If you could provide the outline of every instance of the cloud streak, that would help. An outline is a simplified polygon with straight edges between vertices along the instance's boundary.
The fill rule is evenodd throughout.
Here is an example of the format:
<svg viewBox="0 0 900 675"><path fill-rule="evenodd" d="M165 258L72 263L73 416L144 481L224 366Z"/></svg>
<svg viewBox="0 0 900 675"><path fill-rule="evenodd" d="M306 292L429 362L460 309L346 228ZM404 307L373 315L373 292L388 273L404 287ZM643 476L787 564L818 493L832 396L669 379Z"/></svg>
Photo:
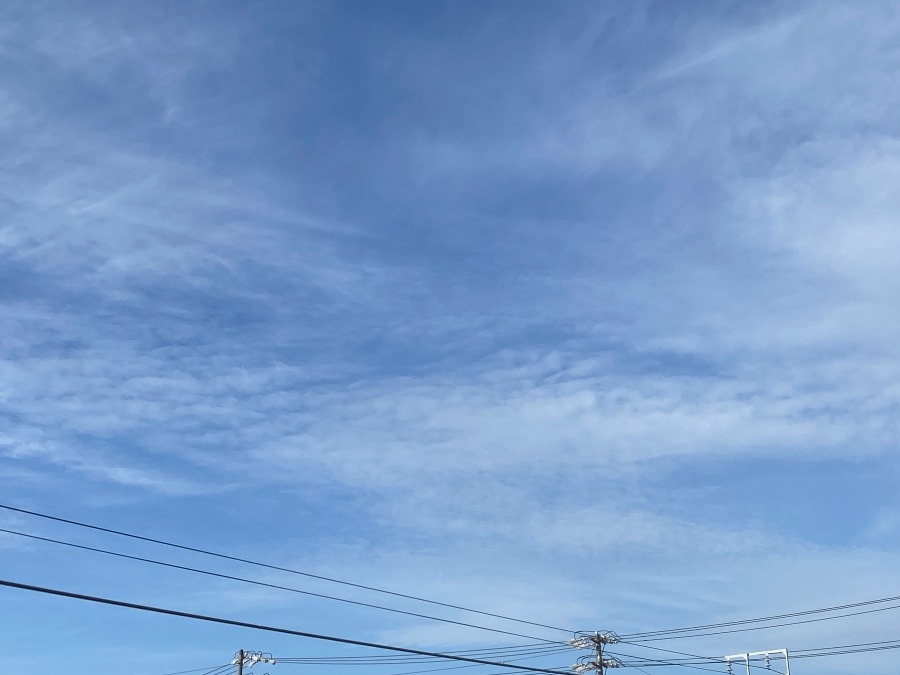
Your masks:
<svg viewBox="0 0 900 675"><path fill-rule="evenodd" d="M868 470L887 478L895 473L898 423L896 204L896 13L890 6L766 8L705 13L652 6L632 14L601 8L525 8L513 18L498 10L372 19L360 6L301 11L198 7L180 16L151 8L98 11L5 9L0 90L0 341L0 475L22 477L22 498L68 492L88 481L97 503L203 504L213 512L199 537L213 537L238 499L247 522L301 530L313 564L339 566L349 544L363 552L346 564L348 577L365 570L402 588L409 578L445 597L467 586L470 600L579 623L598 617L568 581L601 566L615 583L603 618L629 625L663 618L690 623L697 612L736 617L764 604L757 595L772 586L799 607L829 596L841 567L890 582L897 504L887 489L852 486ZM727 481L730 472L760 487L788 474L792 489L763 491L751 510ZM412 623L376 629L396 639L442 643L434 629ZM851 485L841 509L816 493L812 474L833 485L845 472ZM855 582L847 595L874 593L872 580ZM240 607L264 606L266 598L235 598ZM537 578L550 589L519 596ZM213 602L218 590L200 589L197 602ZM829 514L811 520L800 503ZM546 609L558 595L571 605Z"/></svg>

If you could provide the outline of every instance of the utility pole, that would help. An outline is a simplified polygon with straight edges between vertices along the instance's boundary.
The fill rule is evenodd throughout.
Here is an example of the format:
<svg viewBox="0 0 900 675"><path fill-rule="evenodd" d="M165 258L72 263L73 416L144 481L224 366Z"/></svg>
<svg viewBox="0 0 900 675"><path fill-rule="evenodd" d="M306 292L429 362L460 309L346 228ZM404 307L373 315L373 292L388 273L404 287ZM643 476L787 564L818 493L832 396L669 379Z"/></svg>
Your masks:
<svg viewBox="0 0 900 675"><path fill-rule="evenodd" d="M569 643L573 648L580 649L594 648L594 656L583 656L571 667L578 675L582 675L590 671L597 671L598 675L604 675L605 669L610 668L616 668L622 665L620 661L614 657L604 658L603 649L605 645L619 643L619 637L613 632L595 632L593 633L578 633Z"/></svg>
<svg viewBox="0 0 900 675"><path fill-rule="evenodd" d="M728 675L732 675L732 661L744 661L746 666L747 675L751 675L751 660L764 658L766 669L771 669L771 660L772 656L780 656L784 658L785 662L785 675L790 675L789 658L789 654L788 649L783 649L769 650L757 652L747 652L740 654L725 656L724 659L727 666Z"/></svg>
<svg viewBox="0 0 900 675"><path fill-rule="evenodd" d="M231 663L237 665L237 675L243 675L243 668L246 663L250 668L257 663L275 664L276 660L269 654L264 654L261 652L250 652L240 649L235 655L235 657Z"/></svg>

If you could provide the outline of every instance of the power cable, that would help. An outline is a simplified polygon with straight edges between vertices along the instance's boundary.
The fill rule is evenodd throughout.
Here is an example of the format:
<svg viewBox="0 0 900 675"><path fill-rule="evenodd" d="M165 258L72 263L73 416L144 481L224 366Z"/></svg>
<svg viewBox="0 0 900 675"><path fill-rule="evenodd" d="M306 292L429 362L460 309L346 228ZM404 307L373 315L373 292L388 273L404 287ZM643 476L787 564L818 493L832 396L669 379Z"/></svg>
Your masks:
<svg viewBox="0 0 900 675"><path fill-rule="evenodd" d="M842 645L823 647L800 649L792 650L791 655L792 655L810 652L819 652L837 649L856 648L874 646L879 646L900 644L900 639L893 639L891 640L879 641L875 642L859 643L847 645Z"/></svg>
<svg viewBox="0 0 900 675"><path fill-rule="evenodd" d="M419 663L433 660L426 657L411 657L389 656L385 657L371 656L356 657L348 656L340 656L338 657L278 657L279 662L289 662L316 665L350 666ZM572 651L570 646L565 647L536 649L530 650L508 650L504 651L490 650L471 650L467 652L450 652L482 657L501 658L520 656L525 659Z"/></svg>
<svg viewBox="0 0 900 675"><path fill-rule="evenodd" d="M792 659L811 658L815 658L838 655L900 649L900 640L885 641L854 644L796 650L792 651L791 656Z"/></svg>
<svg viewBox="0 0 900 675"><path fill-rule="evenodd" d="M403 673L399 673L396 675L417 675L421 673L438 672L443 671L477 667L478 664L467 664L460 666L448 666L437 668L433 668L422 670L410 671ZM323 665L319 662L311 662L304 659L278 657L278 663L290 663L304 665ZM536 658L550 656L551 652L541 654L535 654L530 656L502 661L502 663L518 662ZM342 663L334 663L329 665L353 666L364 665L386 665L383 663L364 663L362 664L356 663L352 664ZM553 654L563 651L569 651L570 648L561 649L552 651Z"/></svg>
<svg viewBox="0 0 900 675"><path fill-rule="evenodd" d="M390 674L393 675L420 675L424 673L430 673L469 668L480 667L480 664L468 664L460 666L447 666L439 668L426 669L413 671L406 671ZM278 663L287 663L295 665L309 665L304 662L295 659L277 658ZM535 656L526 658L516 659L500 662L505 664L512 662L528 660L528 658L535 658ZM499 675L506 675L505 672Z"/></svg>
<svg viewBox="0 0 900 675"><path fill-rule="evenodd" d="M720 661L720 657L708 657L670 649L637 643L620 639L620 643L627 644L657 651L660 651L675 654L682 656L708 661Z"/></svg>
<svg viewBox="0 0 900 675"><path fill-rule="evenodd" d="M0 586L38 593L152 613L183 618L268 632L397 652L499 667L524 671L554 675L573 675L567 671L525 666L516 664L499 662L463 656L396 646L273 626L188 612L91 595L0 579Z"/></svg>
<svg viewBox="0 0 900 675"><path fill-rule="evenodd" d="M705 670L709 669L699 667L705 665L720 665L723 661L722 657L705 656L658 647L625 641L620 639L620 643L670 653L677 654L681 656L688 657L693 660L684 659L678 660L664 660L652 659L648 657L629 655L618 653L618 655L625 656L629 658L635 658L651 662L641 665L654 666L682 666ZM749 667L773 672L773 669L764 667L751 662Z"/></svg>
<svg viewBox="0 0 900 675"><path fill-rule="evenodd" d="M201 675L224 675L235 669L235 666L230 663L218 667L204 673Z"/></svg>
<svg viewBox="0 0 900 675"><path fill-rule="evenodd" d="M698 659L703 659L714 660L719 657L707 657L665 648L641 644L620 639L620 643L625 644L631 644L631 645L663 652L671 653Z"/></svg>
<svg viewBox="0 0 900 675"><path fill-rule="evenodd" d="M629 644L642 644L646 642L650 642L728 634L760 630L819 622L868 614L896 609L900 609L900 604L891 606L821 617L788 622L774 623L762 626L752 626L719 631L699 632L695 633L641 638L630 638Z"/></svg>
<svg viewBox="0 0 900 675"><path fill-rule="evenodd" d="M628 634L620 637L631 640L668 634L691 632L755 623L760 623L821 613L831 612L883 603L900 601L900 596L887 597L834 606L761 617L685 627ZM880 608L874 611L897 608L897 605L889 608Z"/></svg>
<svg viewBox="0 0 900 675"><path fill-rule="evenodd" d="M208 550L126 532L39 512L16 507L0 503L0 508L10 511L129 538L218 558L279 571L355 588L429 604L504 620L573 634L575 631L547 624L529 621L495 613L474 609L459 605L432 600L414 595L397 592L320 575Z"/></svg>
<svg viewBox="0 0 900 675"><path fill-rule="evenodd" d="M704 656L655 646L632 642L625 641L620 639L620 643L639 647L659 651L675 654L697 660L691 663L700 664L707 664L720 663L724 660L720 657ZM668 663L675 664L679 662L672 660L664 662L660 661L660 663ZM762 668L764 667L751 663L751 668ZM688 659L683 659L680 663L686 663ZM648 657L636 657L645 659Z"/></svg>
<svg viewBox="0 0 900 675"><path fill-rule="evenodd" d="M711 668L705 668L698 665L653 659L626 654L616 651L614 652L610 651L609 654L613 656L629 658L640 659L642 666L678 666L692 669L724 674L725 670L715 670ZM702 663L712 664L705 661ZM633 666L635 664L624 664Z"/></svg>
<svg viewBox="0 0 900 675"><path fill-rule="evenodd" d="M165 673L161 675L187 675L191 673L197 673L203 671L201 675L213 675L224 668L229 668L232 664L229 663L213 667L206 667L188 670Z"/></svg>
<svg viewBox="0 0 900 675"><path fill-rule="evenodd" d="M346 603L410 616L518 637L554 644L560 644L559 642L489 627L382 606L276 584L201 569L123 553L101 548L77 544L66 541L22 532L0 527L0 532L40 541L150 564L243 583L301 594L308 596Z"/></svg>
<svg viewBox="0 0 900 675"><path fill-rule="evenodd" d="M637 666L633 665L625 666L626 667L632 667L646 675L651 675L647 671Z"/></svg>
<svg viewBox="0 0 900 675"><path fill-rule="evenodd" d="M469 655L474 654L485 655L489 654L506 655L515 655L540 651L570 650L571 646L549 647L540 643L530 643L532 644L517 645L498 647L448 651L445 653ZM390 660L394 662L412 662L425 660L420 657L412 657L374 654L376 655L350 656L313 656L279 657L282 661L287 658L292 660L299 659L308 659L318 661L336 661L361 662Z"/></svg>

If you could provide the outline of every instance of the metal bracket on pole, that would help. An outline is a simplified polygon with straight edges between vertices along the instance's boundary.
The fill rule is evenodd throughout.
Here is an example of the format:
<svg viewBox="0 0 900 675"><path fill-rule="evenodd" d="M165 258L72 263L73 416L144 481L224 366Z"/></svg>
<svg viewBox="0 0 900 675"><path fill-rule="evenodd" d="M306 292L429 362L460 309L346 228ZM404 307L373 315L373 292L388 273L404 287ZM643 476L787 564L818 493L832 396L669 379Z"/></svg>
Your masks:
<svg viewBox="0 0 900 675"><path fill-rule="evenodd" d="M622 663L616 658L604 658L603 649L604 645L619 643L619 636L613 632L577 633L569 643L573 647L577 649L595 649L593 658L586 656L580 657L577 663L572 666L573 670L580 675L590 671L597 671L600 675L604 675L605 669L621 667Z"/></svg>
<svg viewBox="0 0 900 675"><path fill-rule="evenodd" d="M232 661L232 665L237 665L238 675L242 675L244 666L251 668L258 663L270 664L274 665L276 661L271 654L259 652L248 652L244 650L239 650Z"/></svg>
<svg viewBox="0 0 900 675"><path fill-rule="evenodd" d="M771 670L771 657L775 655L783 656L785 663L785 675L790 675L789 658L789 654L788 649L782 649L770 650L755 652L749 652L741 654L727 656L723 657L727 665L729 673L731 672L731 664L735 661L744 661L746 665L747 675L751 675L751 660L755 657L764 658L766 663L766 668Z"/></svg>

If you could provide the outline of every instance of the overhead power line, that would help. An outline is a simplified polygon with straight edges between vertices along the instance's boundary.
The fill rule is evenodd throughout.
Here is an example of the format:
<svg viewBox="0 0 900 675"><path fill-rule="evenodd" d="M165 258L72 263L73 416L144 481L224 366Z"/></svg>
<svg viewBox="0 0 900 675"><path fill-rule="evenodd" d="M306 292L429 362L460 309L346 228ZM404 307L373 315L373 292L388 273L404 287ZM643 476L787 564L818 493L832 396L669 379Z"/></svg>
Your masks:
<svg viewBox="0 0 900 675"><path fill-rule="evenodd" d="M619 639L621 643L643 648L677 655L688 658L680 659L658 660L658 665L685 665L689 664L698 665L715 665L723 663L722 657L712 656L704 656L686 652L623 640ZM749 667L764 669L764 667L751 662ZM653 660L646 657L632 657L648 660ZM771 668L766 670L771 672Z"/></svg>
<svg viewBox="0 0 900 675"><path fill-rule="evenodd" d="M519 645L446 651L446 653L469 655L473 653L485 654L490 653L522 653L533 650L562 650L569 651L569 646L551 647L541 643ZM295 657L280 657L278 658L305 659L340 660L352 662L367 661L371 660L375 661L387 660L408 662L423 661L422 657L373 654L375 655L349 656L317 656Z"/></svg>
<svg viewBox="0 0 900 675"><path fill-rule="evenodd" d="M300 589L293 587L261 581L163 561L75 543L0 527L0 532L25 538L130 560L237 582L310 596L419 618L534 640L550 644L561 644L560 642L484 626L374 604Z"/></svg>
<svg viewBox="0 0 900 675"><path fill-rule="evenodd" d="M651 674L647 672L649 671L644 670L641 668L637 666L633 665L625 667L632 667L634 668L640 672L646 674L644 675L649 675Z"/></svg>
<svg viewBox="0 0 900 675"><path fill-rule="evenodd" d="M419 664L434 661L429 657L386 655L369 655L365 656L333 656L277 657L280 663L289 662L319 665L352 666L373 665ZM513 657L531 658L553 654L568 652L570 647L548 647L544 646L539 648L521 649L494 648L443 652L445 653L484 657L494 659ZM459 669L470 666L454 666Z"/></svg>
<svg viewBox="0 0 900 675"><path fill-rule="evenodd" d="M419 670L398 672L390 675L420 675L424 673L444 672L445 671L479 667L480 664L464 664L466 665L449 666ZM304 659L278 657L277 662L281 664L306 665L313 665ZM505 660L501 663L509 663L520 662L535 658L548 656L550 654L541 654L525 657ZM345 667L350 664L339 664ZM354 668L360 664L352 664ZM553 650L555 652L562 650Z"/></svg>
<svg viewBox="0 0 900 675"><path fill-rule="evenodd" d="M124 608L139 611L255 630L383 650L432 657L445 660L458 661L537 673L546 673L550 675L573 675L568 671L507 663L452 654L422 650L309 632L213 616L194 613L91 595L0 579L0 586L31 592Z"/></svg>
<svg viewBox="0 0 900 675"><path fill-rule="evenodd" d="M629 644L647 649L664 652L706 661L721 661L721 657L708 657L685 652L654 646L631 642L620 639L620 643L625 644Z"/></svg>
<svg viewBox="0 0 900 675"><path fill-rule="evenodd" d="M791 658L817 658L827 656L831 656L848 654L900 649L900 639L876 642L863 643L796 650L792 653Z"/></svg>
<svg viewBox="0 0 900 675"><path fill-rule="evenodd" d="M814 658L900 649L900 639L802 649L793 649L790 656L791 660L797 659ZM674 659L670 661L646 659L645 657L632 657L618 652L614 655L640 659L638 663L642 666L648 667L655 666L674 666L697 667L701 665L712 665L710 661L721 661L715 657L706 657L693 654L643 645L637 645L652 649L656 649L689 657L684 659ZM750 663L751 668L757 668L771 672L779 672L758 664ZM636 665L627 661L623 661L624 666Z"/></svg>
<svg viewBox="0 0 900 675"><path fill-rule="evenodd" d="M0 509L106 533L208 556L263 568L284 572L331 583L428 604L532 626L573 634L575 631L547 624L525 620L501 614L470 608L460 605L438 601L358 583L276 565L164 540L91 524L75 520L0 503ZM373 607L384 608L373 605L367 605Z"/></svg>
<svg viewBox="0 0 900 675"><path fill-rule="evenodd" d="M879 612L900 609L900 604L883 607L822 617L777 623L771 623L759 626L749 626L724 630L657 636L641 638L631 638L628 644L642 644L646 642L651 642L729 634L770 629L778 627L782 627L820 622L869 614Z"/></svg>
<svg viewBox="0 0 900 675"><path fill-rule="evenodd" d="M695 632L728 627L768 622L817 614L833 612L861 607L900 601L900 596L886 597L846 604L755 618L669 629L634 633L621 636L623 640L642 640L646 638ZM860 612L842 614L835 618L862 614L900 608L900 604L895 606L877 608ZM826 620L833 617L826 617L820 620ZM793 625L789 623L780 625Z"/></svg>
<svg viewBox="0 0 900 675"><path fill-rule="evenodd" d="M655 666L671 666L680 667L716 673L725 673L724 666L718 670L702 666L707 665L718 665L713 661L708 661L704 660L697 663L688 663L668 661L636 656L622 653L617 650L615 652L609 651L610 655L621 658L630 659L636 659L638 663L631 662L624 660L622 662L623 667L637 667L637 665L646 667ZM719 663L722 663L720 658Z"/></svg>
<svg viewBox="0 0 900 675"><path fill-rule="evenodd" d="M206 667L167 673L161 675L185 675L193 673L202 673L202 675L212 675L220 671L225 668L231 668L231 663L212 667Z"/></svg>
<svg viewBox="0 0 900 675"><path fill-rule="evenodd" d="M641 671L640 665L678 666L715 673L725 672L689 663L675 662L671 660L666 661L622 653L615 647L606 648L610 645L616 646L623 641L615 632L606 631L602 632L594 632L580 632L568 643L576 649L594 649L594 657L582 656L572 668L579 674L594 671L601 675L609 668L628 667L634 667ZM705 659L698 662L704 665L724 666L721 658L710 657L706 659L697 655L696 659ZM628 661L624 659L635 659L638 661ZM612 658L604 660L604 655Z"/></svg>
<svg viewBox="0 0 900 675"><path fill-rule="evenodd" d="M797 659L814 658L900 649L900 639L882 641L792 650L790 656L791 660ZM700 664L708 665L716 657L705 657L672 650L662 650L694 658L693 660L687 659L664 661L649 660L644 657L632 657L640 659L639 664L647 667L654 666L696 666ZM751 663L751 668L757 668L772 672L777 672L770 668ZM635 665L624 660L623 666ZM617 656L629 656L617 652ZM647 648L658 649L654 647L647 646ZM647 664L643 661L653 661Z"/></svg>

